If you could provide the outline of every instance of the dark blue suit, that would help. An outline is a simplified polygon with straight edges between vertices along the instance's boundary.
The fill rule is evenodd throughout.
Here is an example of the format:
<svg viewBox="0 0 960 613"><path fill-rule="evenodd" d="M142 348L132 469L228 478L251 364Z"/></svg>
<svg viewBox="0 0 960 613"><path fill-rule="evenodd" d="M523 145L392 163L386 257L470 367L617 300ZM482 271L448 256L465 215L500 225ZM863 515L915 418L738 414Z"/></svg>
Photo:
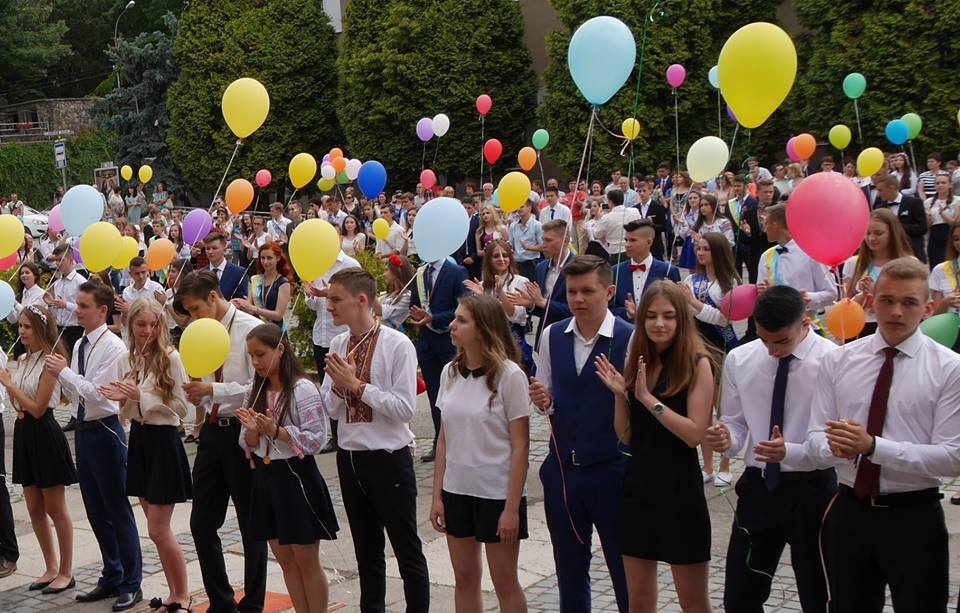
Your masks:
<svg viewBox="0 0 960 613"><path fill-rule="evenodd" d="M631 294L635 303L639 304L641 296L637 296L633 286L633 272L628 269L632 262L628 260L614 267L614 274L616 285L616 291L612 311L618 317L627 320L626 303L627 294ZM656 280L667 278L672 281L680 283L679 269L675 266L654 258L647 273L644 285L644 291Z"/></svg>
<svg viewBox="0 0 960 613"><path fill-rule="evenodd" d="M434 278L432 291L428 292L429 304L424 304L420 295L419 280L415 280L412 286L410 305L423 308L431 314L432 320L429 326L420 326L416 346L419 363L426 386L435 428L434 446L440 429L440 413L436 406L436 402L443 368L453 357L455 353L448 330L458 304L459 297L468 291L462 283L468 278L466 269L446 260ZM425 276L432 263L420 268Z"/></svg>
<svg viewBox="0 0 960 613"><path fill-rule="evenodd" d="M248 280L245 268L227 262L223 271L220 277L220 289L223 296L228 301L234 298L245 298L247 295ZM207 271L212 271L212 268L208 268Z"/></svg>
<svg viewBox="0 0 960 613"><path fill-rule="evenodd" d="M569 254L560 266L560 270L556 281L549 296L547 296L546 285L546 279L550 266L556 261L548 259L544 259L537 264L535 275L535 281L548 302L548 308L544 309L537 307L533 309L533 314L539 317L535 345L538 346L540 336L545 327L555 322L571 317L571 312L567 302L565 278L562 272L563 267L574 258L573 254Z"/></svg>
<svg viewBox="0 0 960 613"><path fill-rule="evenodd" d="M478 251L476 235L480 222L480 217L478 213L474 213L469 219L468 234L464 243L452 256L459 265L464 266L467 270L469 278L479 278L481 275L483 253ZM467 257L471 257L474 263L468 266L463 263Z"/></svg>

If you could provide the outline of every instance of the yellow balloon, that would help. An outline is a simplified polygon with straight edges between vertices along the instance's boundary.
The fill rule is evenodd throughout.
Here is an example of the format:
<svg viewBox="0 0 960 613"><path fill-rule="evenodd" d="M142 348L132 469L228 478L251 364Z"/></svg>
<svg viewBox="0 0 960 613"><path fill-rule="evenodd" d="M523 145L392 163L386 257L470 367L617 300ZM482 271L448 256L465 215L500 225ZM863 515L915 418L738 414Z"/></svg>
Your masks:
<svg viewBox="0 0 960 613"><path fill-rule="evenodd" d="M517 210L529 199L531 191L531 184L529 178L523 173L515 171L509 173L502 178L498 186L499 194L500 209L507 213L511 213Z"/></svg>
<svg viewBox="0 0 960 613"><path fill-rule="evenodd" d="M14 253L24 243L24 227L22 223L16 216L9 214L4 214L0 216L0 258L4 258Z"/></svg>
<svg viewBox="0 0 960 613"><path fill-rule="evenodd" d="M117 270L121 270L127 268L130 262L139 252L139 245L136 239L128 236L122 236L119 251L117 257L111 265L111 267Z"/></svg>
<svg viewBox="0 0 960 613"><path fill-rule="evenodd" d="M201 378L212 374L224 364L230 350L230 340L226 329L222 323L212 318L203 318L190 323L182 334L179 347L180 356L187 375L194 378Z"/></svg>
<svg viewBox="0 0 960 613"><path fill-rule="evenodd" d="M792 88L797 70L797 58L795 46L789 36L778 26L764 22L755 22L740 28L726 41L719 55L718 71L721 93L740 123L747 128L759 127L780 106Z"/></svg>
<svg viewBox="0 0 960 613"><path fill-rule="evenodd" d="M123 179L127 181L130 181L133 175L133 169L128 165L123 165L120 170L120 174Z"/></svg>
<svg viewBox="0 0 960 613"><path fill-rule="evenodd" d="M334 188L335 183L335 179L321 178L318 183L318 186L321 191L329 191Z"/></svg>
<svg viewBox="0 0 960 613"><path fill-rule="evenodd" d="M836 148L843 151L850 143L852 138L852 134L849 128L842 124L837 124L830 129L828 136L830 143Z"/></svg>
<svg viewBox="0 0 960 613"><path fill-rule="evenodd" d="M290 259L299 277L305 281L313 281L323 275L333 266L341 249L341 240L338 232L328 221L317 219L308 219L297 226L291 236L289 243L289 251Z"/></svg>
<svg viewBox="0 0 960 613"><path fill-rule="evenodd" d="M299 189L307 185L317 173L317 164L315 158L308 153L298 153L290 160L288 172L291 182L295 188Z"/></svg>
<svg viewBox="0 0 960 613"><path fill-rule="evenodd" d="M141 183L145 184L150 182L153 174L152 168L148 165L144 165L139 168L138 173L138 177Z"/></svg>
<svg viewBox="0 0 960 613"><path fill-rule="evenodd" d="M230 84L224 92L222 99L222 112L227 125L236 136L241 139L248 137L263 124L269 112L270 104L269 94L264 86L256 80L251 78L241 78Z"/></svg>
<svg viewBox="0 0 960 613"><path fill-rule="evenodd" d="M122 242L120 232L113 224L106 222L98 222L85 229L80 239L80 253L86 268L92 272L99 272L108 268L117 261Z"/></svg>
<svg viewBox="0 0 960 613"><path fill-rule="evenodd" d="M390 225L382 218L376 218L372 225L373 232L376 237L381 240L386 240L389 234Z"/></svg>
<svg viewBox="0 0 960 613"><path fill-rule="evenodd" d="M640 124L635 118L626 118L621 125L623 135L630 141L636 139L640 131Z"/></svg>
<svg viewBox="0 0 960 613"><path fill-rule="evenodd" d="M863 177L867 177L871 176L880 170L884 161L884 156L882 151L878 148L874 147L870 147L862 151L857 158L857 167L859 175Z"/></svg>

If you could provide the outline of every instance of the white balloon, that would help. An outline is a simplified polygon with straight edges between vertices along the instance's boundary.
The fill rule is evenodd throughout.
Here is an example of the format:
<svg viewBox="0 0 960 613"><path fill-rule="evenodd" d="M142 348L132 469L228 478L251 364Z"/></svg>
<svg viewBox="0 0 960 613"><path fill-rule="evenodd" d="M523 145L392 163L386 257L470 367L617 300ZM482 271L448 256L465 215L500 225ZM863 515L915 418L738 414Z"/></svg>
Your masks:
<svg viewBox="0 0 960 613"><path fill-rule="evenodd" d="M349 159L346 164L345 172L349 180L353 181L357 179L360 169L362 165L362 161L358 159Z"/></svg>
<svg viewBox="0 0 960 613"><path fill-rule="evenodd" d="M0 316L5 317L12 311L15 303L15 293L12 287L5 281L0 281Z"/></svg>
<svg viewBox="0 0 960 613"><path fill-rule="evenodd" d="M104 209L104 198L95 187L80 184L70 188L65 194L61 202L60 214L62 222L70 236L79 237L87 227L101 220Z"/></svg>
<svg viewBox="0 0 960 613"><path fill-rule="evenodd" d="M323 164L321 167L321 177L327 179L334 179L336 175L336 171L331 164Z"/></svg>
<svg viewBox="0 0 960 613"><path fill-rule="evenodd" d="M445 114L442 113L435 116L432 121L433 123L433 132L438 138L444 136L448 131L450 127L450 118Z"/></svg>
<svg viewBox="0 0 960 613"><path fill-rule="evenodd" d="M729 150L725 142L716 136L707 136L699 139L691 146L687 154L687 168L692 180L699 182L707 181L718 176L726 166L729 160Z"/></svg>

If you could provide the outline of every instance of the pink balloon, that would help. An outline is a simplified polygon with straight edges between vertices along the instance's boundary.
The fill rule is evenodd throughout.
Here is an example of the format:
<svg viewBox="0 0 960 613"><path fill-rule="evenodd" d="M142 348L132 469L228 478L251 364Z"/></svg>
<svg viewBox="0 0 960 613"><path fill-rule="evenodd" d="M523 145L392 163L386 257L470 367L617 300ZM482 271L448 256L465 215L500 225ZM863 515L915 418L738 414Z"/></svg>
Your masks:
<svg viewBox="0 0 960 613"><path fill-rule="evenodd" d="M476 102L476 106L477 110L481 116L486 116L491 109L492 105L492 100L490 96L486 94L482 94L477 98Z"/></svg>
<svg viewBox="0 0 960 613"><path fill-rule="evenodd" d="M797 153L794 146L796 137L794 136L789 139L786 145L786 152L789 158L794 162L801 162L802 160L800 156Z"/></svg>
<svg viewBox="0 0 960 613"><path fill-rule="evenodd" d="M60 209L60 205L58 204L51 209L48 215L48 229L57 232L62 232L64 229L64 225L61 219Z"/></svg>
<svg viewBox="0 0 960 613"><path fill-rule="evenodd" d="M866 234L870 213L866 199L862 191L840 173L816 173L803 180L790 195L786 213L788 227L793 238L804 252L819 263L832 267L841 264L858 249Z"/></svg>
<svg viewBox="0 0 960 613"><path fill-rule="evenodd" d="M8 270L14 266L19 260L19 252L15 252L12 254L4 258L0 259L0 271L4 271Z"/></svg>
<svg viewBox="0 0 960 613"><path fill-rule="evenodd" d="M747 319L752 315L754 306L757 299L758 293L756 285L748 284L736 287L723 296L721 307L721 312L731 321L739 321Z"/></svg>
<svg viewBox="0 0 960 613"><path fill-rule="evenodd" d="M266 188L270 184L272 180L272 176L270 171L266 169L262 169L257 172L255 176L255 180L257 184L260 188Z"/></svg>
<svg viewBox="0 0 960 613"><path fill-rule="evenodd" d="M426 169L421 172L420 177L420 182L425 189L429 189L433 188L437 181L436 175L431 169Z"/></svg>
<svg viewBox="0 0 960 613"><path fill-rule="evenodd" d="M679 88L684 82L686 75L685 68L679 64L671 64L666 71L666 78L671 87L675 89Z"/></svg>

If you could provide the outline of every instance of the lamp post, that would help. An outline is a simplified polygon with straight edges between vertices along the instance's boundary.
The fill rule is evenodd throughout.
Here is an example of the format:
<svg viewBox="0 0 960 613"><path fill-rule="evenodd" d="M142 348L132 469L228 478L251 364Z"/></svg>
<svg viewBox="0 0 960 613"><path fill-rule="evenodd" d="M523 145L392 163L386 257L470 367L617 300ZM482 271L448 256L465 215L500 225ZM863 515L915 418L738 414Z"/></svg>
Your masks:
<svg viewBox="0 0 960 613"><path fill-rule="evenodd" d="M118 31L119 21L123 14L129 9L135 6L135 0L129 0L123 9L118 16L115 23L114 40L115 47L118 46ZM119 70L117 66L114 67L117 72L117 87L119 92L121 87L120 82L120 77Z"/></svg>

